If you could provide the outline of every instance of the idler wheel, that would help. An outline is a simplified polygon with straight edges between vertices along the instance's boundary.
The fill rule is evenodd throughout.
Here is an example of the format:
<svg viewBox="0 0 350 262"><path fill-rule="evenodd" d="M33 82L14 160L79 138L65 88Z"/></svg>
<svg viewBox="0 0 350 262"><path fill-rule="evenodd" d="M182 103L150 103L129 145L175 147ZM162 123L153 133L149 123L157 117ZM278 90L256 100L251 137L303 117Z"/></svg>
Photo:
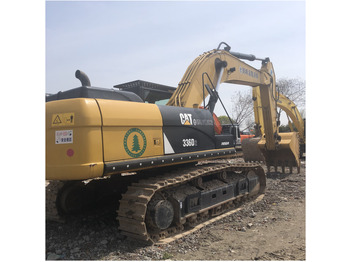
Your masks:
<svg viewBox="0 0 350 262"><path fill-rule="evenodd" d="M167 200L153 200L149 205L149 214L148 225L155 229L159 229L162 230L167 228L172 224L174 217L174 209L171 203Z"/></svg>

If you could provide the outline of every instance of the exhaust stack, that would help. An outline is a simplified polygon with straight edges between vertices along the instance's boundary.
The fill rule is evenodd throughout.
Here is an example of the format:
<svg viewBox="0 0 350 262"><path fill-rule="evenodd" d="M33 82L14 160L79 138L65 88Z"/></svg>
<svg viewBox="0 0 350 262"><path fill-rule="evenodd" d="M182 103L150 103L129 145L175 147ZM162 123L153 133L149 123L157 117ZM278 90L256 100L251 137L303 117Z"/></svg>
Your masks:
<svg viewBox="0 0 350 262"><path fill-rule="evenodd" d="M75 75L75 77L81 81L81 85L84 86L91 86L91 84L89 79L87 75L83 72L79 70L76 70Z"/></svg>

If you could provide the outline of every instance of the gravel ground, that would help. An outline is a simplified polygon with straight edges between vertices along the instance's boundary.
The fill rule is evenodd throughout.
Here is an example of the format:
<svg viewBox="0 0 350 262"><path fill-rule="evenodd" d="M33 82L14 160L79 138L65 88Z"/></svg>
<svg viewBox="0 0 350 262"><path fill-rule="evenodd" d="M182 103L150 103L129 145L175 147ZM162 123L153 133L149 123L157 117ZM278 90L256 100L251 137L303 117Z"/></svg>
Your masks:
<svg viewBox="0 0 350 262"><path fill-rule="evenodd" d="M46 260L53 260L305 260L305 163L302 162L301 173L288 175L277 173L270 174L267 179L267 191L263 200L255 204L246 205L242 210L217 222L204 227L198 231L169 244L152 246L133 240L127 239L118 232L115 212L108 210L100 211L93 214L70 217L65 224L46 221Z"/></svg>

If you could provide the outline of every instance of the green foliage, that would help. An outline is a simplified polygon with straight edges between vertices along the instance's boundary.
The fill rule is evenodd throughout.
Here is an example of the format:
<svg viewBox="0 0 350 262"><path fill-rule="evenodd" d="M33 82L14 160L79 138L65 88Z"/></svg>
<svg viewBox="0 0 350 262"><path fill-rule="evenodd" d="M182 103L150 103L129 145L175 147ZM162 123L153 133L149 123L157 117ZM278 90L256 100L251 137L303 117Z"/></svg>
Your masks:
<svg viewBox="0 0 350 262"><path fill-rule="evenodd" d="M290 132L290 129L288 125L280 125L279 128L279 132L283 133L284 132Z"/></svg>
<svg viewBox="0 0 350 262"><path fill-rule="evenodd" d="M236 122L232 120L233 119L228 117L226 116L219 116L218 118L220 122L222 125L225 124L231 124L230 120L230 118L231 120L234 124Z"/></svg>
<svg viewBox="0 0 350 262"><path fill-rule="evenodd" d="M289 125L288 124L286 125L280 125L279 128L279 132L283 133L284 132L291 132ZM295 123L292 123L293 129L293 131L298 132L294 124Z"/></svg>

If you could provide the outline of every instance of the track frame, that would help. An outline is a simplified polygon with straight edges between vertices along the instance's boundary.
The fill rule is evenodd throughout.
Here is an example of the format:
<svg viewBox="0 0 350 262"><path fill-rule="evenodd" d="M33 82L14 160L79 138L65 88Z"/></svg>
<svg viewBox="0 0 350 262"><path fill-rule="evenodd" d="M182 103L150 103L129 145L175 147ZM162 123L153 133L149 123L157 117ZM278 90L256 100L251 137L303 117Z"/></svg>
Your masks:
<svg viewBox="0 0 350 262"><path fill-rule="evenodd" d="M266 189L266 178L264 170L259 164L251 163L241 163L237 164L205 164L191 168L176 170L160 176L141 180L129 186L127 192L122 195L118 212L119 228L124 236L152 243L168 243L183 236L189 232L193 232L199 229L203 226L216 221L218 217L222 218L237 211L237 208L243 204L262 199ZM221 173L224 172L245 172L254 171L258 177L260 186L258 192L251 194L248 192L241 194L209 207L187 214L178 221L181 223L176 223L168 228L163 230L149 230L147 223L147 211L148 205L155 194L184 184L192 182L200 177Z"/></svg>

